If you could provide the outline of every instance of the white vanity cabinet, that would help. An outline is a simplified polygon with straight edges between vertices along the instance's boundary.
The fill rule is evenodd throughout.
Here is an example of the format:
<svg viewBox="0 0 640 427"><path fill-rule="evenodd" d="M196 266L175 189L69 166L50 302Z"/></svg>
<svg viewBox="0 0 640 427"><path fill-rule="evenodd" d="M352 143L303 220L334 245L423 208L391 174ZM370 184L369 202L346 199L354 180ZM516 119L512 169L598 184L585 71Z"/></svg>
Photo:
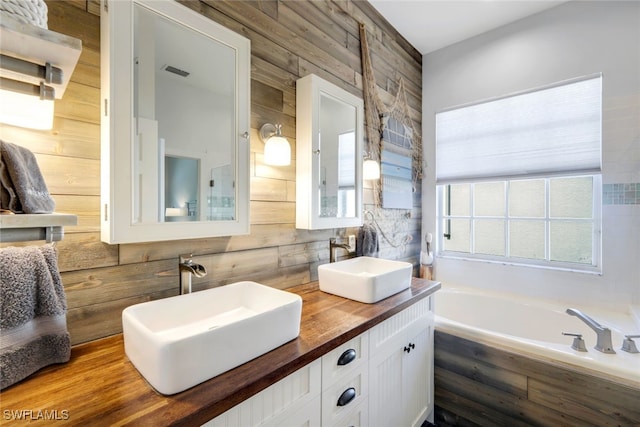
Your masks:
<svg viewBox="0 0 640 427"><path fill-rule="evenodd" d="M369 330L370 350L369 372L370 376L369 401L371 426L420 426L426 418L433 418L433 337L434 317L432 304L433 298L427 297Z"/></svg>
<svg viewBox="0 0 640 427"><path fill-rule="evenodd" d="M208 427L234 427L302 427L359 427L420 426L426 418L433 420L433 335L434 320L431 296L417 302L404 310L336 348L313 362L205 424Z"/></svg>

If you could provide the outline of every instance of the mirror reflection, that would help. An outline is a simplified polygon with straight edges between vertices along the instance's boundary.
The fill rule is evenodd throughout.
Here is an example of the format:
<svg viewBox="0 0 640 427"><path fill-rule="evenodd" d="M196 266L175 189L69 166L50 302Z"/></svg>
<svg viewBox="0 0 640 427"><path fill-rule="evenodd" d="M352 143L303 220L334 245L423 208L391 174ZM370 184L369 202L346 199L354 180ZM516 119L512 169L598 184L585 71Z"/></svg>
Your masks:
<svg viewBox="0 0 640 427"><path fill-rule="evenodd" d="M134 108L136 119L133 171L134 182L133 221L137 223L233 220L236 216L236 132L237 126L235 113L236 67L236 51L227 45L136 4L134 11Z"/></svg>
<svg viewBox="0 0 640 427"><path fill-rule="evenodd" d="M165 221L169 222L190 221L198 221L199 217L197 204L199 189L198 181L199 171L199 159L180 157L165 155L165 159L164 178L165 176L164 189Z"/></svg>
<svg viewBox="0 0 640 427"><path fill-rule="evenodd" d="M319 216L334 218L352 218L356 216L356 157L356 106L346 103L324 92L320 92L320 135L319 147L320 151L319 184Z"/></svg>

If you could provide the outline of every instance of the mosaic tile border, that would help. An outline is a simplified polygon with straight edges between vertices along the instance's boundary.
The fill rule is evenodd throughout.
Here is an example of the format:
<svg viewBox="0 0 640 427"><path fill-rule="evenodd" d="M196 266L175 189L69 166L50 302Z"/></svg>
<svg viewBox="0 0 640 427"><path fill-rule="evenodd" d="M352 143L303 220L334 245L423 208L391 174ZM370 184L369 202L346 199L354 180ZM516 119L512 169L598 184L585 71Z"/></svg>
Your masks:
<svg viewBox="0 0 640 427"><path fill-rule="evenodd" d="M618 184L603 184L603 205L625 205L640 204L640 183L622 183Z"/></svg>

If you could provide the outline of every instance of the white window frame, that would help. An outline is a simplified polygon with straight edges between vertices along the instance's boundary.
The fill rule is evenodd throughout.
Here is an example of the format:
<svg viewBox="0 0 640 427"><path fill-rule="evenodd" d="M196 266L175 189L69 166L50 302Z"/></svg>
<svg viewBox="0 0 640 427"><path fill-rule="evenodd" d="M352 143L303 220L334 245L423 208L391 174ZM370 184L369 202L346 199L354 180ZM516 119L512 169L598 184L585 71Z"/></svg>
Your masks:
<svg viewBox="0 0 640 427"><path fill-rule="evenodd" d="M471 184L470 199L470 215L445 215L445 190L448 184L437 185L437 256L446 258L525 266L541 268L600 274L602 270L601 236L602 230L602 183L601 174L586 174L582 175L571 175L567 177L574 177L587 176L593 179L592 198L592 219L566 219L573 222L578 221L588 222L593 225L592 246L592 264L585 264L574 262L550 261L550 224L554 221L563 221L563 219L550 217L550 194L549 187L550 179L559 177L558 175L522 177L508 179L472 180L454 183L456 184ZM545 179L545 216L532 218L514 217L509 217L509 183L513 181L531 180L536 179ZM510 221L524 221L541 221L545 222L545 260L533 259L510 256L509 239L509 231ZM499 256L474 253L474 219L503 219L505 223L505 256ZM486 182L505 182L505 211L504 216L475 216L474 207L474 184ZM470 223L469 234L470 252L448 251L442 249L445 245L445 234L450 231L444 224L447 219L468 219Z"/></svg>

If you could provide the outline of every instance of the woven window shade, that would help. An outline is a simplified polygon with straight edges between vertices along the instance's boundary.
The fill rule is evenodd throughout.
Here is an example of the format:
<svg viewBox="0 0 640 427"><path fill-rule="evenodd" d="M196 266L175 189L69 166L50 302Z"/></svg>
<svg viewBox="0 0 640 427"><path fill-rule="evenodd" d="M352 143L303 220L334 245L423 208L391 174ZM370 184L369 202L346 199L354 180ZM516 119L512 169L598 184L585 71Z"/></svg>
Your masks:
<svg viewBox="0 0 640 427"><path fill-rule="evenodd" d="M598 75L559 84L549 87L450 110L436 114L436 178L438 184L471 180L502 179L526 176L592 173L599 173L601 169L601 144L602 76Z"/></svg>

